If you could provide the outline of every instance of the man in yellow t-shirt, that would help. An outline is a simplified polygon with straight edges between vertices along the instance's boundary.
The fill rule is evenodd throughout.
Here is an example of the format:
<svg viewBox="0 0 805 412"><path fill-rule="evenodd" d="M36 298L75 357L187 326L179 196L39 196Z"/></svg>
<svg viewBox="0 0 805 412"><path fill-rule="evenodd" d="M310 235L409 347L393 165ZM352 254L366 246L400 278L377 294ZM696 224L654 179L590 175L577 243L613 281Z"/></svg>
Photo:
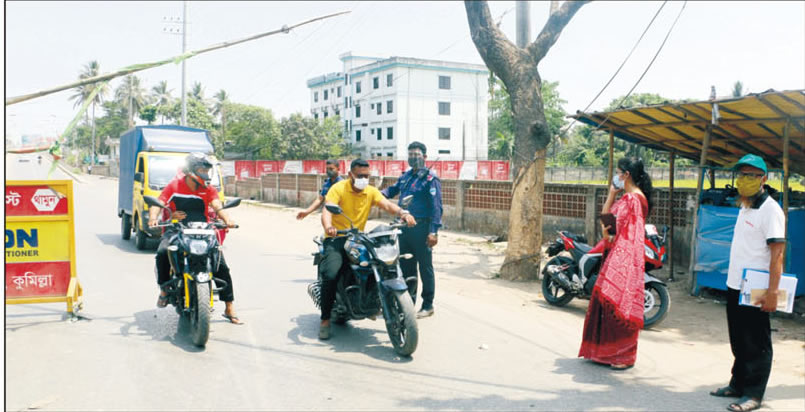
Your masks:
<svg viewBox="0 0 805 412"><path fill-rule="evenodd" d="M318 269L322 275L321 296L321 322L319 334L319 339L325 340L330 338L330 318L336 294L338 275L344 270L349 270L348 259L344 250L345 237L336 237L337 231L350 228L350 219L359 230L364 230L371 208L376 205L391 214L400 216L410 226L416 225L416 221L410 213L389 201L382 195L378 189L368 184L370 174L369 163L365 160L357 159L351 162L348 180L341 181L332 186L326 196L325 204L338 205L343 210L341 215L332 215L325 207L322 211L321 221L327 237L324 242L324 253Z"/></svg>

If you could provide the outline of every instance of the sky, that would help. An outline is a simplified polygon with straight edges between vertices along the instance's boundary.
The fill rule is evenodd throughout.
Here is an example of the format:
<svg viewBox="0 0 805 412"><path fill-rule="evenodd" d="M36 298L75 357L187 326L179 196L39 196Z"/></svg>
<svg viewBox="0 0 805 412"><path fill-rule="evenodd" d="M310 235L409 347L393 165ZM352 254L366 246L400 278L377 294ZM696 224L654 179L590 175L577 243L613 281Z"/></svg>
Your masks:
<svg viewBox="0 0 805 412"><path fill-rule="evenodd" d="M297 112L309 114L309 93L305 82L314 76L342 70L338 55L345 52L382 57L398 56L484 64L470 38L464 4L456 1L428 2L359 1L355 2L192 2L188 2L188 50L242 38L340 10L352 13L304 26L286 34L276 35L195 57L187 61L187 88L200 81L208 98L223 88L233 102L268 107L278 118ZM805 89L805 2L689 1L663 50L633 93L656 93L669 98L708 99L711 84L716 87L718 96L729 95L734 81L741 80L748 91ZM182 1L126 2L10 2L5 2L5 97L25 94L75 81L85 63L96 59L104 73L133 64L150 62L181 54L181 36L164 32L182 15ZM539 66L542 79L559 82L558 90L568 114L584 109L618 68L662 2L631 2L598 1L583 6ZM24 134L60 134L77 112L69 90L6 107L6 137ZM650 62L684 3L669 1L621 72L589 110L601 110L632 87ZM171 64L137 73L147 90L164 79L175 96L181 95L181 65ZM515 1L496 1L488 5L495 20L502 16L501 28L513 43L515 39ZM531 38L535 40L548 16L549 2L531 2ZM114 90L120 83L119 79L110 84Z"/></svg>

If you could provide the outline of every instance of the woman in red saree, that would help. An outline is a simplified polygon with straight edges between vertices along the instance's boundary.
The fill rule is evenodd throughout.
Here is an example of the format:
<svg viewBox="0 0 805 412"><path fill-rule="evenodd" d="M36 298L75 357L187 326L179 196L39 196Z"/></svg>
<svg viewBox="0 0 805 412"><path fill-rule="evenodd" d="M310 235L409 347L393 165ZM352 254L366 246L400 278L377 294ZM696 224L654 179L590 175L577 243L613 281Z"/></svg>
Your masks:
<svg viewBox="0 0 805 412"><path fill-rule="evenodd" d="M599 363L608 364L614 369L625 369L633 366L636 360L638 335L643 326L644 280L644 258L645 220L650 210L652 187L651 179L645 172L642 160L635 158L621 158L618 163L615 176L602 212L615 214L616 220L615 237L608 235L608 227L602 226L604 238L590 253L606 251L605 258L593 291L586 315L581 346L579 356ZM624 195L615 203L615 198L622 190Z"/></svg>

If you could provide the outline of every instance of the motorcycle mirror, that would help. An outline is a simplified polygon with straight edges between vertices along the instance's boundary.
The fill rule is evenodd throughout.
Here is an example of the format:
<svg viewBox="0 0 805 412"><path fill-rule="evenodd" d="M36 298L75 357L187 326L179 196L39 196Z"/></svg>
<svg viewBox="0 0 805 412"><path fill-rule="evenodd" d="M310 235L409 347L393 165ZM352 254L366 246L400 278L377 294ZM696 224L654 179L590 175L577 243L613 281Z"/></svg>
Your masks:
<svg viewBox="0 0 805 412"><path fill-rule="evenodd" d="M145 203L149 206L153 207L157 207L165 209L167 209L167 208L158 198L151 196L143 196L143 199Z"/></svg>
<svg viewBox="0 0 805 412"><path fill-rule="evenodd" d="M328 204L324 206L329 212L335 215L339 215L342 214L342 209L337 205Z"/></svg>
<svg viewBox="0 0 805 412"><path fill-rule="evenodd" d="M406 209L413 199L414 196L412 195L406 195L402 200L400 206L405 209Z"/></svg>
<svg viewBox="0 0 805 412"><path fill-rule="evenodd" d="M235 207L239 206L241 202L241 198L234 198L227 201L222 208L222 209L226 209Z"/></svg>

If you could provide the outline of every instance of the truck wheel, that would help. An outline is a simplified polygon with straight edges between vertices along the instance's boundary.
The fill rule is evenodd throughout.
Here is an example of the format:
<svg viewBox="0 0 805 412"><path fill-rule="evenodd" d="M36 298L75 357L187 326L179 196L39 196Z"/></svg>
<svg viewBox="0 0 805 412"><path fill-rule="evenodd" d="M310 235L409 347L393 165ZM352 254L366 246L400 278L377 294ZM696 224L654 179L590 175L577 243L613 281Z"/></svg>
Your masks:
<svg viewBox="0 0 805 412"><path fill-rule="evenodd" d="M144 250L146 247L148 238L146 233L140 229L140 220L138 216L134 221L135 231L135 245L138 250Z"/></svg>
<svg viewBox="0 0 805 412"><path fill-rule="evenodd" d="M124 240L129 240L131 236L132 227L131 216L125 213L123 213L121 217L121 238Z"/></svg>

